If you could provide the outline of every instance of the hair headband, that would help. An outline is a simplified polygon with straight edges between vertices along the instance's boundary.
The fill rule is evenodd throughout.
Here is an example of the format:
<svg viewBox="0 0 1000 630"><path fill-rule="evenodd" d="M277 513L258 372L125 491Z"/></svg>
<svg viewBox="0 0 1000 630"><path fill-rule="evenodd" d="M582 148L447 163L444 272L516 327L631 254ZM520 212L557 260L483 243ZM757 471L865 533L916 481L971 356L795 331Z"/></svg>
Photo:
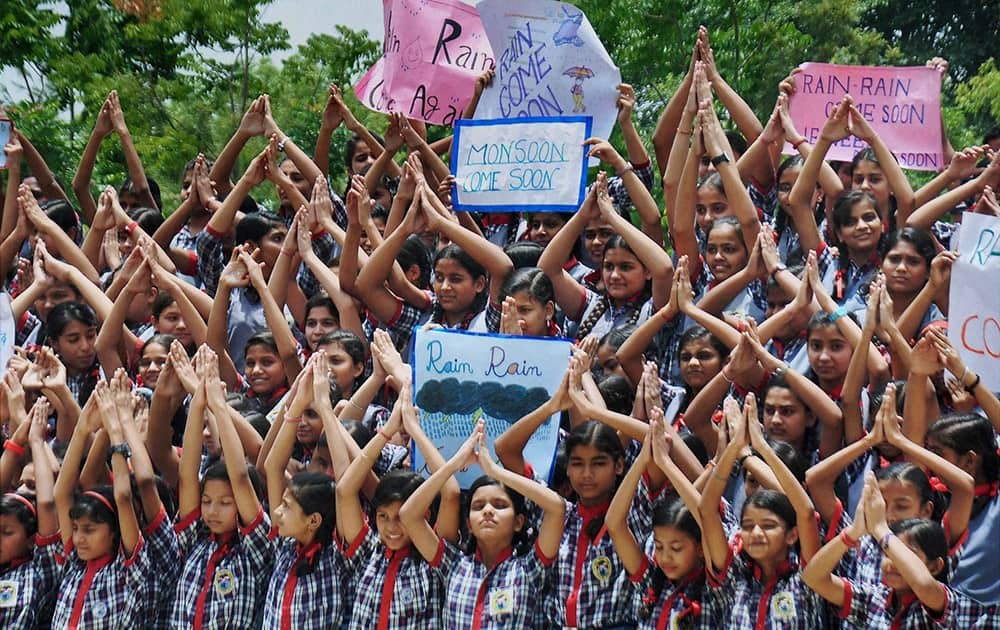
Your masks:
<svg viewBox="0 0 1000 630"><path fill-rule="evenodd" d="M6 498L11 498L18 501L24 505L29 509L33 516L37 517L37 512L35 506L25 497L19 494L15 493L5 493L3 496Z"/></svg>
<svg viewBox="0 0 1000 630"><path fill-rule="evenodd" d="M83 495L92 497L100 501L104 505L113 513L116 511L110 501L104 496L97 492L88 490L83 493Z"/></svg>

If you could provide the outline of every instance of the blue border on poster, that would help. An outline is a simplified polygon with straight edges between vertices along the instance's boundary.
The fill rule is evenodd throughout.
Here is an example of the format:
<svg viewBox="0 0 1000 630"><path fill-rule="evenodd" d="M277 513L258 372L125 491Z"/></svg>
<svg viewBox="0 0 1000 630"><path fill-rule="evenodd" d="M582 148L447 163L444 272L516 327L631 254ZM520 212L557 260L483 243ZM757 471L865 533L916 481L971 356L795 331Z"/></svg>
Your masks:
<svg viewBox="0 0 1000 630"><path fill-rule="evenodd" d="M578 200L575 205L557 204L511 204L484 206L459 203L458 186L457 182L452 194L453 206L456 211L466 211L483 213L524 211L529 212L560 212L569 213L576 212L583 203L586 193L588 166L587 152L584 151ZM450 170L453 175L457 172L458 152L455 148L460 146L461 132L463 126L495 126L528 123L585 123L585 140L591 137L593 124L593 116L574 116L572 117L533 117L498 119L458 119L454 126L452 149L450 159Z"/></svg>
<svg viewBox="0 0 1000 630"><path fill-rule="evenodd" d="M525 335L510 335L498 333L487 333L445 328L432 329L453 334L497 338L506 338L529 339L553 341L561 341L573 343L573 340L566 337L544 337ZM416 345L415 340L417 328L413 332L414 343L410 344L409 362L411 370L411 383L415 383L415 357ZM549 464L548 475L545 480L547 484L551 483L551 478L554 471L558 449L558 443L557 448L553 449L552 458ZM412 386L413 404L416 407L417 388ZM411 471L416 473L415 460L411 455ZM416 445L411 441L411 450ZM572 349L569 356L572 357Z"/></svg>

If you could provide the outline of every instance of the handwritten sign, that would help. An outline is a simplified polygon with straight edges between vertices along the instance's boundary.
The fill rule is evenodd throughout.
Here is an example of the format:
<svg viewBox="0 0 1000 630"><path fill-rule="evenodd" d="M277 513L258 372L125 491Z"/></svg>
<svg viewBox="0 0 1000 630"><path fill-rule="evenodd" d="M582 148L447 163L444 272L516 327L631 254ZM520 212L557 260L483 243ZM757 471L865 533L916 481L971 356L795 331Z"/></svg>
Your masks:
<svg viewBox="0 0 1000 630"><path fill-rule="evenodd" d="M575 212L583 201L586 187L586 148L582 143L591 133L592 118L588 117L538 118L487 120L460 120L456 122L451 159L451 169L456 178L454 204L456 209L484 212L499 211Z"/></svg>
<svg viewBox="0 0 1000 630"><path fill-rule="evenodd" d="M416 406L420 409L420 426L446 459L454 455L469 436L480 418L485 420L488 445L492 451L494 441L515 422L547 401L558 388L568 365L572 344L569 340L472 333L442 329L416 329L411 359ZM524 450L525 459L542 479L548 480L554 459L559 427L558 413L545 421L529 440ZM477 465L458 475L459 484L466 489L483 472ZM412 458L414 469L427 475L426 462L415 448Z"/></svg>
<svg viewBox="0 0 1000 630"><path fill-rule="evenodd" d="M0 292L0 367L6 369L8 362L14 353L15 335L16 331L15 320L12 309L10 295L6 292Z"/></svg>
<svg viewBox="0 0 1000 630"><path fill-rule="evenodd" d="M986 215L967 212L963 214L959 240L959 257L953 265L949 301L950 306L948 335L969 370L981 376L983 384L993 391L1000 391L1000 293L994 290L983 290L987 287L995 287L1000 276L1000 219Z"/></svg>
<svg viewBox="0 0 1000 630"><path fill-rule="evenodd" d="M594 117L593 134L603 138L610 137L617 115L616 103L621 76L584 14L572 4L547 0L483 0L478 6L483 25L497 59L494 82L484 90L475 115L475 119L584 116Z"/></svg>
<svg viewBox="0 0 1000 630"><path fill-rule="evenodd" d="M476 9L458 0L383 0L385 32L382 56L355 87L355 95L369 109L385 113L392 111L403 112L406 116L435 124L451 125L471 99L477 77L494 65L494 58Z"/></svg>
<svg viewBox="0 0 1000 630"><path fill-rule="evenodd" d="M790 102L790 112L797 128L811 145L815 143L827 119L846 93L851 95L857 108L896 156L901 166L911 169L936 171L944 168L940 115L940 74L930 67L882 67L848 66L810 62L801 64L802 72L795 75L796 91ZM867 147L865 142L853 136L833 144L828 154L829 159L850 161L856 153ZM784 153L797 153L787 143Z"/></svg>
<svg viewBox="0 0 1000 630"><path fill-rule="evenodd" d="M0 169L6 168L6 162L7 156L2 150L5 145L9 143L13 130L12 121L5 119L0 119Z"/></svg>

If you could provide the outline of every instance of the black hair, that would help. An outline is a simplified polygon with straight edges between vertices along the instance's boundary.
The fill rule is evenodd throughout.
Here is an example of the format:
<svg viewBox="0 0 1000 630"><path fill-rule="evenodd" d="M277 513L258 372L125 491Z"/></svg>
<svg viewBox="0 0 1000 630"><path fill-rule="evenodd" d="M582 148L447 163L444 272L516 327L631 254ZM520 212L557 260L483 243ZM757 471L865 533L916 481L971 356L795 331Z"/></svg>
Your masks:
<svg viewBox="0 0 1000 630"><path fill-rule="evenodd" d="M742 227L738 218L732 215L728 215L714 219L708 228L705 232L705 241L707 242L712 232L716 227L728 225L732 227L738 236L738 240L747 255L749 254L744 238Z"/></svg>
<svg viewBox="0 0 1000 630"><path fill-rule="evenodd" d="M163 311L176 302L175 298L171 295L169 291L158 291L151 305L151 311L152 315L155 319L159 319Z"/></svg>
<svg viewBox="0 0 1000 630"><path fill-rule="evenodd" d="M602 375L597 384L599 390L607 408L611 411L625 415L631 414L635 396L635 390L631 385L626 377L618 374Z"/></svg>
<svg viewBox="0 0 1000 630"><path fill-rule="evenodd" d="M807 340L817 329L832 327L839 332L833 319L831 314L822 311L818 311L811 316L806 326L807 334ZM857 319L854 313L849 312L845 315L857 324Z"/></svg>
<svg viewBox="0 0 1000 630"><path fill-rule="evenodd" d="M519 292L524 291L528 293L530 298L544 306L548 302L554 302L555 298L553 285L551 279L540 269L536 267L514 269L504 282L500 291L500 298L501 302L507 297Z"/></svg>
<svg viewBox="0 0 1000 630"><path fill-rule="evenodd" d="M724 196L726 196L725 186L720 173L716 171L711 173L705 177L702 181L698 183L697 190L707 186L712 188Z"/></svg>
<svg viewBox="0 0 1000 630"><path fill-rule="evenodd" d="M333 541L336 528L336 487L333 479L324 473L314 472L300 472L292 477L288 485L289 490L305 516L317 513L321 516L322 522L314 536L315 541L319 543L322 549L305 562L299 563L296 568L296 576L310 575L314 570L319 558Z"/></svg>
<svg viewBox="0 0 1000 630"><path fill-rule="evenodd" d="M419 289L427 289L430 285L430 279L432 271L432 254L426 243L416 234L406 237L396 258L404 273L414 265L420 269L420 275L416 283Z"/></svg>
<svg viewBox="0 0 1000 630"><path fill-rule="evenodd" d="M929 427L926 436L945 447L954 450L959 456L971 451L981 457L981 470L985 483L991 483L1000 480L1000 455L997 450L995 432L989 420L977 413L953 413L942 416Z"/></svg>
<svg viewBox="0 0 1000 630"><path fill-rule="evenodd" d="M232 484L224 461L220 460L213 463L206 468L201 483L200 491L203 493L207 481L214 480L220 480ZM257 469L253 464L246 462L248 476L258 501L263 501L266 497L266 492L263 478Z"/></svg>
<svg viewBox="0 0 1000 630"><path fill-rule="evenodd" d="M226 402L228 406L242 414L257 409L250 399L245 393L236 391L238 392L228 392L226 396Z"/></svg>
<svg viewBox="0 0 1000 630"><path fill-rule="evenodd" d="M515 270L526 267L536 267L544 250L544 246L537 242L526 240L519 240L504 247L504 252L512 262Z"/></svg>
<svg viewBox="0 0 1000 630"><path fill-rule="evenodd" d="M268 212L254 212L245 215L237 224L235 230L235 243L240 244L248 242L252 242L259 245L261 240L273 229L284 228L285 224L278 215Z"/></svg>
<svg viewBox="0 0 1000 630"><path fill-rule="evenodd" d="M76 212L70 204L64 200L60 199L55 199L46 202L40 206L45 215L50 219L65 232L69 233L71 229L79 229L79 225Z"/></svg>
<svg viewBox="0 0 1000 630"><path fill-rule="evenodd" d="M372 507L377 508L397 502L405 502L423 482L423 477L412 471L396 470L388 473L381 478L377 486L371 501Z"/></svg>
<svg viewBox="0 0 1000 630"><path fill-rule="evenodd" d="M352 134L345 144L344 161L345 166L349 172L354 155L358 144L364 142L367 144L366 140L357 134ZM379 144L383 146L385 145L385 141L380 135L373 131L369 131ZM369 147L370 151L374 149L373 147ZM348 180L348 188L350 184ZM344 197L346 198L346 193Z"/></svg>
<svg viewBox="0 0 1000 630"><path fill-rule="evenodd" d="M802 440L803 449L799 456L805 457L809 456L819 447L819 423L816 414L790 385L784 375L774 374L768 381L760 396L760 406L762 411L768 392L774 388L786 390L801 404L805 414L813 416L813 423L805 427ZM800 482L804 479L804 471ZM791 450L796 450L793 446ZM778 443L785 444L783 441Z"/></svg>
<svg viewBox="0 0 1000 630"><path fill-rule="evenodd" d="M767 443L786 467L800 484L804 483L806 479L806 473L809 467L809 461L806 456L789 443L774 439L767 439Z"/></svg>
<svg viewBox="0 0 1000 630"><path fill-rule="evenodd" d="M992 127L984 134L982 144L987 144L995 140L1000 139L1000 125Z"/></svg>
<svg viewBox="0 0 1000 630"><path fill-rule="evenodd" d="M528 553L533 537L530 520L527 513L527 502L523 496L507 486L500 481L483 474L474 481L467 492L463 494L461 513L461 524L464 529L468 530L468 523L472 501L477 490L484 487L499 486L509 497L515 516L524 516L524 524L520 530L513 533L512 547L517 555ZM476 549L476 540L469 530L467 537L468 541L466 550L469 555L474 554Z"/></svg>
<svg viewBox="0 0 1000 630"><path fill-rule="evenodd" d="M794 155L783 160L776 171L775 182L780 183L781 178L785 171L795 168L801 169L805 161L801 155ZM774 231L779 235L783 233L789 225L789 216L779 205L775 208L774 219ZM814 218L817 224L820 225L825 215L825 196L813 209ZM788 259L784 262L788 264Z"/></svg>
<svg viewBox="0 0 1000 630"><path fill-rule="evenodd" d="M746 138L739 131L731 130L725 131L725 135L734 153L738 154L737 156L733 156L735 159L746 152L748 148L748 144Z"/></svg>
<svg viewBox="0 0 1000 630"><path fill-rule="evenodd" d="M625 452L620 439L616 431L605 424L591 420L576 426L569 434L564 441L567 460L572 457L573 449L579 446L589 446L611 457L614 462L625 461ZM593 540L604 524L604 517L598 517L591 520L588 526L587 533L588 537Z"/></svg>
<svg viewBox="0 0 1000 630"><path fill-rule="evenodd" d="M939 559L942 560L941 569L932 577L942 583L948 584L949 580L948 570L949 566L949 547L947 537L943 527L939 521L920 518L904 518L890 525L890 531L898 537L905 535L913 544L923 552L929 562Z"/></svg>
<svg viewBox="0 0 1000 630"><path fill-rule="evenodd" d="M728 355L730 351L721 340L705 328L699 325L693 325L686 329L681 335L678 344L678 351L680 351L688 344L701 339L706 339L714 350L719 354L721 361Z"/></svg>
<svg viewBox="0 0 1000 630"><path fill-rule="evenodd" d="M36 497L21 493L0 494L0 515L14 518L24 527L27 537L30 538L37 534L38 529L37 516L23 501L10 495L15 495L35 506L36 504Z"/></svg>
<svg viewBox="0 0 1000 630"><path fill-rule="evenodd" d="M745 513L747 507L754 507L770 511L785 523L785 527L789 530L797 526L796 514L794 508L786 495L780 492L769 489L763 488L746 498L741 516Z"/></svg>
<svg viewBox="0 0 1000 630"><path fill-rule="evenodd" d="M699 548L701 544L701 530L694 515L679 496L674 496L654 507L652 514L652 527L671 527L679 530L692 538ZM651 578L648 596L642 600L637 616L642 619L648 619L652 616L653 608L659 600L662 591L666 584L666 576L658 566L651 573Z"/></svg>
<svg viewBox="0 0 1000 630"><path fill-rule="evenodd" d="M56 305L50 312L46 324L46 329L49 340L58 340L70 323L79 322L88 327L98 327L98 321L94 310L88 305L81 302L72 301Z"/></svg>
<svg viewBox="0 0 1000 630"><path fill-rule="evenodd" d="M855 205L864 202L868 202L877 213L881 215L877 201L874 196L870 192L862 190L853 190L844 192L835 203L831 213L831 220L834 230L845 227L851 221L851 212Z"/></svg>
<svg viewBox="0 0 1000 630"><path fill-rule="evenodd" d="M941 497L936 496L927 475L920 467L908 462L896 462L887 467L876 470L875 474L877 481L897 481L901 483L907 482L912 485L918 494L921 507L929 502L933 505L931 518L940 519L943 511Z"/></svg>
<svg viewBox="0 0 1000 630"><path fill-rule="evenodd" d="M241 413L241 414L247 422L262 438L266 438L271 425L265 414L255 410L253 410Z"/></svg>
<svg viewBox="0 0 1000 630"><path fill-rule="evenodd" d="M339 323L340 317L339 310L331 298L326 294L321 292L314 295L307 300L304 311L306 319L308 319L310 311L315 308L326 308Z"/></svg>
<svg viewBox="0 0 1000 630"><path fill-rule="evenodd" d="M685 432L680 434L681 439L703 467L706 466L710 458L708 451L701 439L696 434L689 432Z"/></svg>
<svg viewBox="0 0 1000 630"><path fill-rule="evenodd" d="M933 238L927 231L911 227L905 227L894 231L887 236L883 245L883 250L886 254L900 242L904 242L909 243L924 260L929 274L932 262L937 253L936 245Z"/></svg>
<svg viewBox="0 0 1000 630"><path fill-rule="evenodd" d="M474 259L471 255L456 244L450 244L438 251L433 261L434 270L440 260L453 260L466 270L474 281L482 276L487 282L487 286L477 294L469 311L475 313L481 311L485 304L488 294L488 273L484 266Z"/></svg>
<svg viewBox="0 0 1000 630"><path fill-rule="evenodd" d="M127 214L143 231L150 235L154 234L157 230L164 222L165 220L159 209L144 207L137 207L130 210Z"/></svg>
<svg viewBox="0 0 1000 630"><path fill-rule="evenodd" d="M322 346L330 344L337 344L344 350L356 365L365 365L367 352L365 341L354 332L346 329L341 329L323 335L318 342L318 346Z"/></svg>
<svg viewBox="0 0 1000 630"><path fill-rule="evenodd" d="M280 354L273 333L267 330L263 330L252 335L245 344L244 349L245 354L252 346L260 345L267 348L275 354Z"/></svg>
<svg viewBox="0 0 1000 630"><path fill-rule="evenodd" d="M634 332L638 327L634 324L627 324L627 325L615 328L603 335L599 341L598 347L605 345L617 351Z"/></svg>
<svg viewBox="0 0 1000 630"><path fill-rule="evenodd" d="M120 527L117 510L112 487L108 485L102 485L77 494L70 509L69 515L72 520L87 518L96 523L105 523L110 526L113 542L111 549L116 549L120 538ZM91 492L101 496L104 500L94 496Z"/></svg>
<svg viewBox="0 0 1000 630"><path fill-rule="evenodd" d="M354 420L343 420L341 422L346 431L359 447L363 449L374 436L374 432L362 422Z"/></svg>
<svg viewBox="0 0 1000 630"><path fill-rule="evenodd" d="M160 188L157 181L152 177L146 174L147 187L150 195L158 208L163 208ZM137 194L138 191L130 176L126 178L118 191L119 196L125 193Z"/></svg>
<svg viewBox="0 0 1000 630"><path fill-rule="evenodd" d="M197 162L197 157L186 162L182 170L182 179L184 174L192 170ZM214 159L204 156L205 164L210 170L214 164Z"/></svg>
<svg viewBox="0 0 1000 630"><path fill-rule="evenodd" d="M171 345L178 338L171 334L161 333L156 333L142 345L143 351L150 345L159 345L169 350Z"/></svg>

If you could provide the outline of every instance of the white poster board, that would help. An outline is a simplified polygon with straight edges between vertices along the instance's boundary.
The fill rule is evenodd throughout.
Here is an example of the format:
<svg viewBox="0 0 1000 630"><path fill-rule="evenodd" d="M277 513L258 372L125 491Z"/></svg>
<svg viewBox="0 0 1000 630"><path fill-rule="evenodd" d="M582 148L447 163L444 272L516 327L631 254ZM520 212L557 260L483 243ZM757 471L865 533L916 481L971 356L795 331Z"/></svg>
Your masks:
<svg viewBox="0 0 1000 630"><path fill-rule="evenodd" d="M949 301L949 320L948 335L969 370L980 376L984 385L992 391L1000 391L1000 219L986 215L966 212L963 216L959 239L959 257L952 267Z"/></svg>
<svg viewBox="0 0 1000 630"><path fill-rule="evenodd" d="M451 170L456 180L453 202L455 209L483 212L500 211L575 212L583 202L586 193L587 149L583 144L591 132L592 119L588 117L540 118L485 120L460 120L456 122L451 157Z"/></svg>
<svg viewBox="0 0 1000 630"><path fill-rule="evenodd" d="M411 364L413 372L414 396L422 429L446 459L451 458L468 438L480 418L485 419L487 443L492 452L495 440L515 422L544 403L557 391L568 365L573 343L566 339L471 333L445 329L415 330ZM524 457L541 479L548 480L554 460L559 428L559 415L555 414L544 422L529 440L524 450ZM466 489L483 472L477 465L457 474L460 485ZM424 475L429 475L423 456L414 448L412 455L413 469Z"/></svg>

